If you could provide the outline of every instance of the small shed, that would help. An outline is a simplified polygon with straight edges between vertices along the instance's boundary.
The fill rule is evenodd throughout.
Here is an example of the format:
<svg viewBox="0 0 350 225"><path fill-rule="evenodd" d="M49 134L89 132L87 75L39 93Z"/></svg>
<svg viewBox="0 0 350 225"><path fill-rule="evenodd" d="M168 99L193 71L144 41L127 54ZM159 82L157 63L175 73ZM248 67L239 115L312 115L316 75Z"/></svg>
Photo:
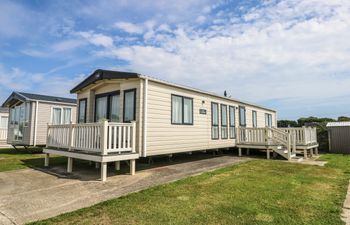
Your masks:
<svg viewBox="0 0 350 225"><path fill-rule="evenodd" d="M329 151L333 153L350 153L350 122L328 122L327 125L329 144Z"/></svg>

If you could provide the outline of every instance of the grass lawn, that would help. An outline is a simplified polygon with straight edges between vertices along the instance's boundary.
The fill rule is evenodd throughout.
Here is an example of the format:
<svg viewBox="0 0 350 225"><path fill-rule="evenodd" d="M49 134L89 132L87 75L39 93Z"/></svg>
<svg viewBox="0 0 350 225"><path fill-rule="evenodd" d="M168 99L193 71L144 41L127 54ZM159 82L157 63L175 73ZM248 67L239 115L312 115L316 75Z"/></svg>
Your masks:
<svg viewBox="0 0 350 225"><path fill-rule="evenodd" d="M40 153L42 149L29 149L31 150L20 149L16 150L12 148L13 149L0 149L0 172L1 172L20 169L31 167L43 167L44 160L44 154ZM66 161L67 160L62 157L50 157L50 164L53 165L57 165L66 162Z"/></svg>
<svg viewBox="0 0 350 225"><path fill-rule="evenodd" d="M342 204L344 200L350 174L350 157L339 155L325 155L320 158L330 162L324 167L303 165L274 160L256 160L206 173L201 175L184 179L173 183L162 185L105 202L46 220L33 223L31 224L238 224L286 224L315 224L330 225L343 224L340 218Z"/></svg>

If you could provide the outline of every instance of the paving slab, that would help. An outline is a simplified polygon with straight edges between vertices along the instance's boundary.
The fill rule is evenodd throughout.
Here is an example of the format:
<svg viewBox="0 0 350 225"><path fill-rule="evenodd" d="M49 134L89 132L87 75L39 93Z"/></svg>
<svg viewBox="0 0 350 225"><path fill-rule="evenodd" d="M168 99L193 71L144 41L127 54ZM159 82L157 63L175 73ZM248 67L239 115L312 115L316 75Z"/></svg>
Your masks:
<svg viewBox="0 0 350 225"><path fill-rule="evenodd" d="M69 175L65 173L65 167L56 167L45 170L33 169L27 169L0 173L0 224L22 224L33 221L49 218L57 215L93 205L100 202L125 195L132 192L136 192L147 188L153 186L177 180L185 177L199 174L204 172L254 159L253 158L243 157L238 157L230 155L222 155L224 156L210 157L193 161L180 162L149 168L145 167L141 170L137 170L135 175L122 174L116 175L111 165L106 183L99 182L100 171L92 166L88 168L73 170L73 174ZM124 168L128 166L124 163ZM143 167L138 164L137 167Z"/></svg>

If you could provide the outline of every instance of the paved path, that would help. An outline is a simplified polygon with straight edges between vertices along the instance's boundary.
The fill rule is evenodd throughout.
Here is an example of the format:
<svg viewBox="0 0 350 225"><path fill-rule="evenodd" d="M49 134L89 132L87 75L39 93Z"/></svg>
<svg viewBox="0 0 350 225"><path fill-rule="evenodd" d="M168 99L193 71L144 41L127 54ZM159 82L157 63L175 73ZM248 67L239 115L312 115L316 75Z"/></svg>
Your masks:
<svg viewBox="0 0 350 225"><path fill-rule="evenodd" d="M177 180L189 176L198 174L203 172L249 160L250 158L230 156L226 156L212 157L204 159L145 169L140 171L136 171L136 176L124 175L114 175L111 167L109 175L106 184L96 180L99 176L99 171L92 168L73 171L73 175L64 176L64 167L52 168L48 171L40 171L32 169L19 170L10 172L4 172L0 173L0 224L22 224L28 222L47 218L88 206L113 198L121 196L131 192L135 192L156 185Z"/></svg>

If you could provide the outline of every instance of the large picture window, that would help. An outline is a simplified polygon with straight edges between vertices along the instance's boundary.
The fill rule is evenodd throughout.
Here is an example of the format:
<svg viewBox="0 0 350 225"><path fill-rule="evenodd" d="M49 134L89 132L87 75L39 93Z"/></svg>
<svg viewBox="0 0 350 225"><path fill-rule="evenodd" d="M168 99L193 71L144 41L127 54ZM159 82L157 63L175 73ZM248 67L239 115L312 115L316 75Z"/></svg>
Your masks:
<svg viewBox="0 0 350 225"><path fill-rule="evenodd" d="M86 123L86 118L87 114L86 116L87 103L87 99L86 98L84 99L80 99L79 101L78 118L78 123Z"/></svg>
<svg viewBox="0 0 350 225"><path fill-rule="evenodd" d="M120 110L120 104L119 102L120 92L118 91L114 92L106 93L96 95L95 102L95 122L99 122L105 120L107 120L111 122L120 122L119 114Z"/></svg>
<svg viewBox="0 0 350 225"><path fill-rule="evenodd" d="M193 123L193 100L192 98L175 95L171 95L171 123L173 124L186 125L192 125Z"/></svg>
<svg viewBox="0 0 350 225"><path fill-rule="evenodd" d="M257 126L257 112L256 111L252 111L252 127L256 128Z"/></svg>
<svg viewBox="0 0 350 225"><path fill-rule="evenodd" d="M246 111L245 107L241 106L239 106L239 124L241 127L245 127L246 125Z"/></svg>
<svg viewBox="0 0 350 225"><path fill-rule="evenodd" d="M221 107L221 139L226 139L228 138L228 134L227 119L227 106L222 104Z"/></svg>
<svg viewBox="0 0 350 225"><path fill-rule="evenodd" d="M212 139L219 139L219 108L217 103L212 103L211 106L212 123L211 133Z"/></svg>
<svg viewBox="0 0 350 225"><path fill-rule="evenodd" d="M125 122L135 121L136 119L136 89L133 89L129 90L125 90L124 93L123 117Z"/></svg>
<svg viewBox="0 0 350 225"><path fill-rule="evenodd" d="M69 124L72 120L71 108L65 108L57 107L53 107L52 109L51 124L55 125L64 124Z"/></svg>
<svg viewBox="0 0 350 225"><path fill-rule="evenodd" d="M234 139L236 135L235 122L235 107L233 106L229 106L229 120L230 118L229 127L229 131L230 139Z"/></svg>
<svg viewBox="0 0 350 225"><path fill-rule="evenodd" d="M272 115L268 113L265 113L265 126L268 127L272 127Z"/></svg>

